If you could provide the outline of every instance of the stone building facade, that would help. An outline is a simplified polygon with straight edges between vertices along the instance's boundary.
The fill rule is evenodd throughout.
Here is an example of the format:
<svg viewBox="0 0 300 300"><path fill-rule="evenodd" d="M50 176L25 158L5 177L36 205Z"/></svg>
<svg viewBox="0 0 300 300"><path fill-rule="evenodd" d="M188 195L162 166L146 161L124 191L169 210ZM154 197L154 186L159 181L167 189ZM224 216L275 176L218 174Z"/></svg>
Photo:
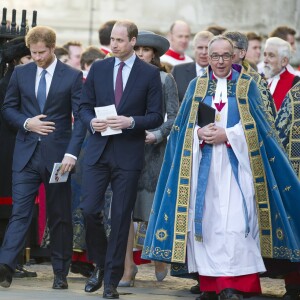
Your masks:
<svg viewBox="0 0 300 300"><path fill-rule="evenodd" d="M98 37L97 30L102 23L111 19L131 19L142 29L152 30L164 34L168 32L171 23L177 19L182 19L188 22L191 26L193 34L209 25L217 24L232 30L238 30L244 32L251 30L265 36L274 28L279 25L289 25L297 30L297 37L300 37L300 0L254 0L250 1L242 0L150 0L63 0L40 1L36 0L2 0L0 10L5 6L8 10L8 18L10 18L12 8L17 9L17 21L21 21L21 10L26 9L29 22L31 19L32 11L37 9L38 15L37 21L39 25L47 25L53 27L57 32L59 45L69 40L79 40L86 46L90 44L98 45ZM299 48L295 57L299 56L300 50Z"/></svg>

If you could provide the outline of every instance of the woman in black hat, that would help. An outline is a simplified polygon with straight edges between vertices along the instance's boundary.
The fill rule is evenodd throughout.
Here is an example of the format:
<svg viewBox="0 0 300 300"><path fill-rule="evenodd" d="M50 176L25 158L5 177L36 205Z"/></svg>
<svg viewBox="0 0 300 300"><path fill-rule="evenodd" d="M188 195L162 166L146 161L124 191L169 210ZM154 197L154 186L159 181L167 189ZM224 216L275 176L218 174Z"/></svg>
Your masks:
<svg viewBox="0 0 300 300"><path fill-rule="evenodd" d="M144 165L138 185L138 192L132 220L140 222L148 222L157 183L164 155L167 139L178 111L179 103L177 88L175 81L172 75L167 73L165 69L160 62L160 58L169 48L169 42L166 38L149 31L140 31L138 35L134 50L137 56L142 60L153 65L157 66L160 70L163 94L163 115L165 115L165 121L160 127L153 130L146 131L145 144L145 152ZM128 242L125 264L125 268L122 280L120 281L119 286L133 286L137 268L133 260L132 250L133 246L133 226L131 226ZM168 270L166 264L158 262L155 265L155 272L157 280L161 281L166 277Z"/></svg>

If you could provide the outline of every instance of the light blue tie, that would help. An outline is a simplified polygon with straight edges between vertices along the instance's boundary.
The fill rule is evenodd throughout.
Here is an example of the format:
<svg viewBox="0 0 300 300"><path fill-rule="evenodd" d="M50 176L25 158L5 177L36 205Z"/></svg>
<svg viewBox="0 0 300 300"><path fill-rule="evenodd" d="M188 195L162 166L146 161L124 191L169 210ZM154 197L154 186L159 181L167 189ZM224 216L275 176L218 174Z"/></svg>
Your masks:
<svg viewBox="0 0 300 300"><path fill-rule="evenodd" d="M46 99L46 81L45 76L47 72L46 70L43 70L41 74L41 76L38 87L37 94L37 100L41 111L42 113L45 105Z"/></svg>

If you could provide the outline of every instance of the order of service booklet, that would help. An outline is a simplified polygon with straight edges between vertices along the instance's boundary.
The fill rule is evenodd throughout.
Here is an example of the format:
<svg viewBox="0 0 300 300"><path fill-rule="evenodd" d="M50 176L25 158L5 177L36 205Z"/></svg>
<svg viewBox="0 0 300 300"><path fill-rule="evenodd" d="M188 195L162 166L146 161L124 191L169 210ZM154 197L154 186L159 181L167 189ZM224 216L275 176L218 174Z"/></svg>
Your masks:
<svg viewBox="0 0 300 300"><path fill-rule="evenodd" d="M69 172L67 172L63 174L60 173L60 168L61 170L62 163L54 163L54 166L51 175L49 183L59 183L66 182L68 178L69 174Z"/></svg>
<svg viewBox="0 0 300 300"><path fill-rule="evenodd" d="M104 120L106 120L108 116L109 117L113 116L117 116L115 105L107 105L109 106L98 107L94 107L97 119ZM122 133L122 130L120 129L112 129L111 127L107 127L107 128L104 132L100 132L102 136L113 135Z"/></svg>

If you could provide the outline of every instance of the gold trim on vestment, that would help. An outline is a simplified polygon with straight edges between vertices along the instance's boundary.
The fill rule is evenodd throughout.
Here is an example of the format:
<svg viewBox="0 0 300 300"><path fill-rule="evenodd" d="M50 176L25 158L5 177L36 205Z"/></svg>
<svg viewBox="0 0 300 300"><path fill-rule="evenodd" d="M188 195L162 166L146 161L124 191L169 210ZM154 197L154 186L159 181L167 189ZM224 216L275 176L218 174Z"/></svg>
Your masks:
<svg viewBox="0 0 300 300"><path fill-rule="evenodd" d="M188 212L190 196L192 167L193 139L194 129L196 122L199 103L194 97L199 97L204 98L207 91L208 81L206 80L198 79L196 85L195 91L192 102L189 118L187 125L186 134L184 140L179 172L179 182L177 192L177 200L176 204L173 243L172 262L185 262L186 256L187 233L188 229Z"/></svg>
<svg viewBox="0 0 300 300"><path fill-rule="evenodd" d="M248 146L250 164L252 171L254 182L255 196L258 214L258 219L260 231L260 235L262 254L265 257L273 257L272 229L271 216L266 177L260 152L260 148L263 144L259 144L258 136L255 122L250 113L248 99L248 92L251 80L249 76L244 73L245 79L242 72L236 85L236 94L237 104L246 139ZM202 77L197 80L189 117L186 133L184 140L179 172L176 207L175 212L175 217L173 243L172 262L184 263L186 258L187 233L188 227L188 213L190 194L192 167L193 133L196 122L199 103L206 97L207 93L209 77Z"/></svg>
<svg viewBox="0 0 300 300"><path fill-rule="evenodd" d="M300 89L297 85L297 89L293 89L289 92L288 97L290 98L291 104L291 126L289 134L289 137L288 154L289 159L299 179L300 179Z"/></svg>
<svg viewBox="0 0 300 300"><path fill-rule="evenodd" d="M249 157L253 178L255 193L255 197L258 215L262 256L267 257L273 257L273 247L271 214L266 177L262 159L260 152L260 146L257 131L256 124L251 114L250 115L248 93L252 78L248 76L242 73L239 78L236 89L236 96L238 108L240 113L240 117L248 147ZM242 78L243 76L247 76L247 79Z"/></svg>

